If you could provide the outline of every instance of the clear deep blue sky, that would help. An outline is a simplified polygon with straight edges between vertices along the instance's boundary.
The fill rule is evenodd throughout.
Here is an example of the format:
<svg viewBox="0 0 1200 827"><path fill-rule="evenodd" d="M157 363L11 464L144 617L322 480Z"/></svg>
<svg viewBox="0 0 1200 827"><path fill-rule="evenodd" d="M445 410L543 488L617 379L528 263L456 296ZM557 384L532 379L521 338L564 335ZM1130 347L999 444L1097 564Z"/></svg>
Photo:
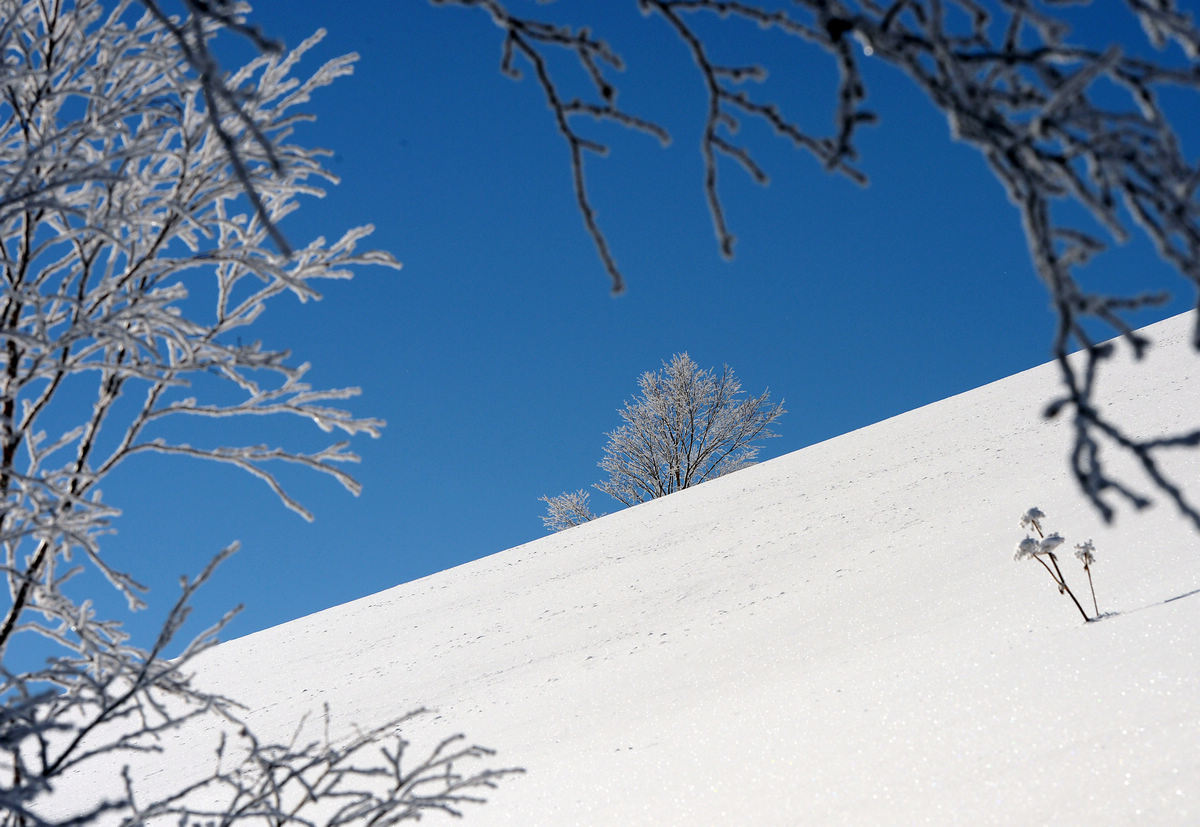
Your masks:
<svg viewBox="0 0 1200 827"><path fill-rule="evenodd" d="M689 58L661 24L611 2L584 4L613 24L610 35L630 63L620 98L627 108L665 118L676 139L666 151L650 138L604 129L614 152L587 165L598 215L628 278L628 294L615 299L574 206L567 153L536 85L499 74L499 33L483 14L408 1L260 3L254 17L268 33L294 45L320 26L330 32L307 65L354 50L361 55L355 75L319 92L309 108L319 121L299 128L302 141L334 150L328 166L343 180L324 200L312 200L284 227L296 244L368 221L377 227L371 246L388 249L404 262L403 272L365 269L351 282L327 284L324 301L302 305L286 298L268 312L259 335L311 362L314 385L362 387L353 409L388 420L383 438L356 442L364 491L357 499L323 478L289 474L293 490L317 515L310 525L286 510L261 483L231 469L152 457L131 461L104 487L107 499L125 511L107 545L117 564L128 566L150 586L152 608L137 628L149 628L174 596L177 575L199 570L210 555L234 539L244 544L198 602L200 619L210 621L231 604L248 604L225 636L248 633L544 536L539 497L596 482L604 432L618 426L617 408L634 392L637 375L684 349L704 367L729 363L752 393L767 388L789 408L763 458L792 451L1047 361L1053 325L1045 292L1032 274L1015 211L973 150L950 142L947 126L901 74L871 66L870 98L883 123L861 133L862 167L873 179L867 189L824 173L814 161L752 127L744 133L773 180L765 189L724 163L722 190L738 245L733 262L720 260L703 199L698 143L705 102ZM814 125L830 122L833 74L827 57L787 58L774 38L759 47L782 67L771 80L789 108ZM1191 293L1139 242L1108 256L1102 277L1143 286L1148 274L1177 292L1175 304L1140 318L1146 323L1188 308ZM613 507L596 491L597 510Z"/></svg>

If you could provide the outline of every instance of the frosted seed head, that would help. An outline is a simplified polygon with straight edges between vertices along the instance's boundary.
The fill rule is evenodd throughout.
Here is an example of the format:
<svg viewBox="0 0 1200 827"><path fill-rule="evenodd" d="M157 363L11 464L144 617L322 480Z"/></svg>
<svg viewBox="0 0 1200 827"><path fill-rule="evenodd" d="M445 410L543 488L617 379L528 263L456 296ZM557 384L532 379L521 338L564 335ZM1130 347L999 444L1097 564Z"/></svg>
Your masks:
<svg viewBox="0 0 1200 827"><path fill-rule="evenodd" d="M1042 539L1039 545L1039 553L1048 553L1053 551L1065 541L1056 531Z"/></svg>
<svg viewBox="0 0 1200 827"><path fill-rule="evenodd" d="M1094 547L1091 539L1075 546L1075 555L1081 562L1084 566L1090 566L1095 562Z"/></svg>
<svg viewBox="0 0 1200 827"><path fill-rule="evenodd" d="M1045 519L1045 515L1038 507L1032 507L1023 514L1020 520L1021 527L1026 528L1038 525L1041 521Z"/></svg>
<svg viewBox="0 0 1200 827"><path fill-rule="evenodd" d="M1032 557L1038 553L1039 547L1038 541L1031 537L1027 536L1017 544L1014 556L1014 560L1018 561L1027 557Z"/></svg>

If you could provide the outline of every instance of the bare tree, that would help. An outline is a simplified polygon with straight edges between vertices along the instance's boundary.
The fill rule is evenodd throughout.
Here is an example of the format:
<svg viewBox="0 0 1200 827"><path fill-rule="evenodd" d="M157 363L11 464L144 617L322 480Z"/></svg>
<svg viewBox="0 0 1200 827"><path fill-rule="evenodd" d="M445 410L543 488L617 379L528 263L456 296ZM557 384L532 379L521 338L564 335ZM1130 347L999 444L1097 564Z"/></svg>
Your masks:
<svg viewBox="0 0 1200 827"><path fill-rule="evenodd" d="M539 499L547 504L547 513L542 519L547 530L555 532L576 526L595 519L597 515L592 512L588 503L589 493L580 489L573 492L564 492L553 497L544 496Z"/></svg>
<svg viewBox="0 0 1200 827"><path fill-rule="evenodd" d="M352 71L353 55L330 60L305 79L292 74L320 33L289 53L268 51L229 77L202 77L180 31L204 44L242 13L226 2L210 2L211 14L177 21L129 0L107 7L96 0L0 0L0 279L0 540L11 603L0 624L0 812L6 825L55 823L47 808L67 772L112 773L113 785L105 797L70 814L69 824L86 824L104 816L135 825L160 818L307 824L315 807L327 823L388 822L433 809L456 812L507 771L461 772L457 764L491 754L452 738L402 772L403 740L388 749L378 729L359 737L287 744L262 743L239 718L237 704L195 685L187 671L195 656L214 643L229 614L167 661L166 654L188 615L192 596L232 547L184 587L157 640L144 650L66 584L87 565L103 574L135 610L146 604L136 576L109 565L100 542L117 510L101 496L99 485L117 467L145 452L204 459L238 467L266 483L291 510L311 517L284 489L275 469L290 464L330 475L354 493L359 486L340 466L357 460L344 440L309 454L283 445L191 444L178 438L192 419L297 416L326 432L376 436L384 423L330 405L358 394L355 388L321 390L304 383L307 365L292 364L288 353L241 341L271 300L286 293L316 299L318 279L347 279L355 265L399 266L389 254L356 250L370 227L352 229L332 244L319 238L294 252L267 247L276 223L329 179L317 151L292 143L291 132L313 91ZM228 721L229 742L218 745L215 767L189 787L149 798L115 769L126 754L158 750L161 734L210 715ZM20 637L46 659L34 670L11 667L10 644ZM236 108L213 104L214 84L236 95Z"/></svg>
<svg viewBox="0 0 1200 827"><path fill-rule="evenodd" d="M769 179L737 129L743 121L758 121L829 170L865 184L856 143L860 128L875 123L861 66L871 60L901 69L945 117L954 137L976 148L1004 188L1022 226L1033 266L1048 290L1059 320L1052 351L1061 369L1064 394L1047 409L1048 416L1070 411L1076 437L1070 465L1082 489L1107 521L1114 513L1111 494L1140 508L1150 501L1106 472L1100 449L1113 445L1136 456L1153 484L1200 528L1200 512L1156 462L1163 451L1200 444L1200 430L1157 438L1130 436L1096 404L1096 372L1113 351L1087 330L1089 320L1124 339L1139 358L1148 344L1126 321L1129 311L1162 303L1166 294L1150 285L1138 296L1113 296L1087 288L1084 268L1095 256L1139 230L1178 273L1200 287L1200 165L1190 159L1161 99L1175 94L1183 113L1200 110L1200 29L1175 0L1124 0L1125 22L1098 28L1105 41L1088 41L1070 25L1091 11L1091 0L635 0L648 26L657 23L685 46L708 104L696 116L702 127L703 187L721 255L732 256L734 242L719 185L728 161L762 184ZM476 8L490 17L502 35L501 71L517 79L528 66L567 147L578 208L617 293L625 280L595 215L585 176L587 156L606 152L606 145L590 135L589 122L606 120L668 140L655 114L629 112L619 104L617 73L625 67L618 48L604 33L616 30L611 13L582 28L556 21L548 8L535 17L511 0L431 0L436 5ZM816 135L772 100L755 94L753 83L767 76L758 42L770 32L785 35L800 49L820 49L836 64L840 79L831 90L833 118L828 132ZM581 66L584 83L564 74L563 55ZM1087 351L1082 367L1066 358L1076 348ZM1200 322L1193 343L1200 349Z"/></svg>
<svg viewBox="0 0 1200 827"><path fill-rule="evenodd" d="M743 398L741 383L727 364L719 373L699 368L686 352L674 355L659 371L646 371L638 380L640 392L619 411L624 423L609 434L599 466L609 478L592 486L628 506L661 497L753 464L760 448L755 442L776 436L768 427L786 412L782 403L771 404L768 390L756 397ZM549 507L543 522L550 531L559 531L595 517L587 507L586 493L582 491L541 498Z"/></svg>

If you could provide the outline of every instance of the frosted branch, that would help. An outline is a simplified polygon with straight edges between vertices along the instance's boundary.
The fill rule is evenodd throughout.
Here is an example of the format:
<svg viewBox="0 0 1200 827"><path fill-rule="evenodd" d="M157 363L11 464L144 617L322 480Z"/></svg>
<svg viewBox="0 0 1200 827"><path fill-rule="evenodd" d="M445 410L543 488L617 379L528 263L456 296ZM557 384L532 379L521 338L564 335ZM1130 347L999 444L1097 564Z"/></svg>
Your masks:
<svg viewBox="0 0 1200 827"><path fill-rule="evenodd" d="M945 118L954 137L978 150L1004 188L1024 229L1031 262L1049 292L1060 322L1052 347L1063 368L1064 396L1055 409L1072 408L1077 431L1071 466L1084 491L1106 518L1113 516L1110 493L1138 506L1149 500L1107 474L1100 459L1102 442L1135 454L1151 482L1200 528L1200 511L1162 471L1157 458L1164 448L1195 444L1190 433L1135 439L1099 412L1089 375L1103 358L1085 330L1098 320L1140 355L1145 347L1126 320L1130 312L1164 303L1165 291L1148 289L1131 296L1113 296L1086 287L1086 266L1107 249L1139 233L1153 244L1159 257L1200 290L1200 171L1194 147L1189 153L1159 99L1169 92L1185 107L1200 108L1200 28L1175 0L1126 0L1127 28L1115 22L1106 34L1120 39L1093 43L1071 31L1071 7L1090 5L1089 1L977 2L973 0L798 0L789 4L719 0L638 0L632 3L649 20L659 20L685 46L706 99L696 117L702 128L703 189L721 254L732 256L734 240L720 188L721 159L731 161L760 183L768 180L751 141L733 138L742 118L759 119L790 144L857 182L867 181L857 167L859 129L877 121L868 107L862 61L880 61L903 71ZM581 215L616 286L624 284L583 187L581 151L599 145L567 123L566 115L603 107L618 97L618 86L601 68L623 66L616 47L592 33L514 12L501 0L432 0L437 5L480 8L504 31L504 69L514 77L513 56L519 53L533 64L561 133L569 144ZM822 136L801 128L799 118L747 89L771 69L758 60L763 30L781 34L797 48L825 53L838 69L838 80L831 92L832 128ZM556 50L597 58L588 71L596 98L565 107L555 92L559 80L547 57ZM1066 355L1082 347L1094 363L1082 374L1066 367ZM657 123L653 114L629 114L643 124ZM749 57L715 60L713 53ZM1192 341L1200 349L1200 321Z"/></svg>

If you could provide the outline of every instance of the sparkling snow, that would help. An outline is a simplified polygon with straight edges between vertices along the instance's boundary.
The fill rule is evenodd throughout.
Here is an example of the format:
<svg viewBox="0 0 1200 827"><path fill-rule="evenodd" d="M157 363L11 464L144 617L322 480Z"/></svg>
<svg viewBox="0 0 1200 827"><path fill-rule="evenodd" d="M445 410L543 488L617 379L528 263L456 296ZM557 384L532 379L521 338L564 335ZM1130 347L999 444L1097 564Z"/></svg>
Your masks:
<svg viewBox="0 0 1200 827"><path fill-rule="evenodd" d="M332 705L335 727L370 726L421 705L437 710L408 729L417 750L454 731L500 752L489 766L524 766L528 774L503 781L486 805L468 808L467 823L516 825L1200 823L1200 539L1164 501L1140 516L1123 509L1114 527L1103 525L1067 476L1068 422L1044 422L1039 414L1056 392L1056 367L1046 365L708 483L390 590L224 644L205 656L200 680L248 704L248 718L269 738L287 739L302 712ZM1147 329L1157 344L1141 366L1123 358L1101 377L1102 400L1144 434L1200 424L1200 362L1186 345L1193 317L1187 313ZM1012 560L1022 514L1035 504L1047 513L1041 523L1073 544L1093 539L1098 559L1092 570L1103 621L1087 624L1036 563ZM187 732L135 773L159 790L186 777L189 765L210 760L214 732ZM1198 453L1183 451L1166 465L1198 497ZM1069 554L1060 564L1076 593L1087 593L1085 572ZM332 565L354 565L352 549L325 549ZM1109 457L1146 491L1132 462Z"/></svg>

